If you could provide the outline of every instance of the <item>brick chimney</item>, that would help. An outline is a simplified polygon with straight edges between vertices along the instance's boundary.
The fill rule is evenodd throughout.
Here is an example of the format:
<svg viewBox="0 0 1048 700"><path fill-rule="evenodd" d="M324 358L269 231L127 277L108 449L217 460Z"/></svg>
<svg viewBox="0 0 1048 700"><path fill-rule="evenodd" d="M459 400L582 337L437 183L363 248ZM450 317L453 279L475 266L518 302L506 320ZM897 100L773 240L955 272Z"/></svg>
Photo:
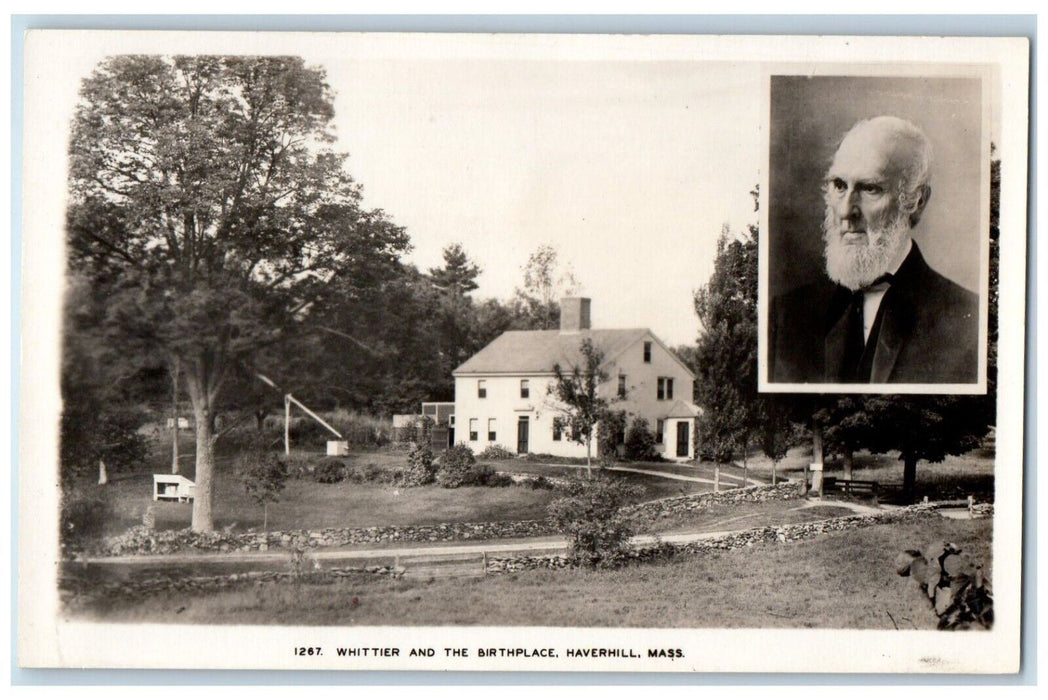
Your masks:
<svg viewBox="0 0 1048 700"><path fill-rule="evenodd" d="M560 333L571 333L590 329L591 325L590 316L591 299L582 297L565 297L560 300Z"/></svg>

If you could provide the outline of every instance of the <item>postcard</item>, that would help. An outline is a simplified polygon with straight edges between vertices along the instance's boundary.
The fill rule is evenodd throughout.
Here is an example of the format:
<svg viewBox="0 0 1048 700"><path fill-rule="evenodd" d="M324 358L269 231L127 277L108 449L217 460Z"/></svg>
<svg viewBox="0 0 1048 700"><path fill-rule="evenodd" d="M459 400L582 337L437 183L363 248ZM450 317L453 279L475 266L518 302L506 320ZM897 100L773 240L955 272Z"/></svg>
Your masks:
<svg viewBox="0 0 1048 700"><path fill-rule="evenodd" d="M35 668L699 672L1018 673L1020 655L1029 42L1020 38L87 31L38 30L25 37L18 581L18 663Z"/></svg>

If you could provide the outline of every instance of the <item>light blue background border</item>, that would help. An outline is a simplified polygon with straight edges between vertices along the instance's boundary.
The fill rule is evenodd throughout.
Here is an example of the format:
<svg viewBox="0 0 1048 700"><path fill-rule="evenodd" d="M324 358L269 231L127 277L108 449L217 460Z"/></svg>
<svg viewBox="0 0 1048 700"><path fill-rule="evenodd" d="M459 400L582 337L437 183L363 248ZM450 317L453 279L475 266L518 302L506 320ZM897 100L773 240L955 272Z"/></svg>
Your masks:
<svg viewBox="0 0 1048 700"><path fill-rule="evenodd" d="M1032 685L1037 683L1036 652L1037 641L1036 556L1037 534L1036 465L1037 371L1036 263L1037 257L1036 220L1036 21L1035 15L893 16L766 15L752 16L714 15L603 16L511 15L296 16L287 15L12 15L11 20L11 359L11 632L11 685L450 685L694 685ZM30 29L100 29L153 30L447 32L526 33L882 35L941 36L1013 36L1029 38L1031 46L1027 274L1027 309L1023 547L1023 598L1021 672L1013 676L944 675L722 674L569 673L485 672L229 671L22 669L17 666L18 442L21 265L23 81L24 32Z"/></svg>

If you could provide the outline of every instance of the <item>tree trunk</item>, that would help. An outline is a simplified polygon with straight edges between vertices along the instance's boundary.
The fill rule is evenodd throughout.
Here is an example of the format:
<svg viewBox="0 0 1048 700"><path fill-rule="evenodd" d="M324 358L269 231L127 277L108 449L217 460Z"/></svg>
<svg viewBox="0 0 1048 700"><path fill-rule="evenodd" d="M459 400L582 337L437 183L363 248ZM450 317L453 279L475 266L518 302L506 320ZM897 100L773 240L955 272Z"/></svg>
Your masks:
<svg viewBox="0 0 1048 700"><path fill-rule="evenodd" d="M587 443L586 441L587 449L586 460L587 478L592 480L591 462L592 440L592 430L588 436L587 434Z"/></svg>
<svg viewBox="0 0 1048 700"><path fill-rule="evenodd" d="M268 415L268 411L264 409L259 409L254 412L254 416L256 421L256 430L259 435L262 435L264 428L264 421L267 415Z"/></svg>
<svg viewBox="0 0 1048 700"><path fill-rule="evenodd" d="M264 517L263 528L264 534L268 534L268 503L264 503Z"/></svg>
<svg viewBox="0 0 1048 700"><path fill-rule="evenodd" d="M746 448L744 448L743 453L743 474L741 487L744 488L747 486L748 462L748 457Z"/></svg>
<svg viewBox="0 0 1048 700"><path fill-rule="evenodd" d="M904 498L907 503L913 503L916 499L915 490L916 480L917 458L906 454L903 458L904 462L904 471L903 486Z"/></svg>
<svg viewBox="0 0 1048 700"><path fill-rule="evenodd" d="M719 492L720 488L720 473L719 464L715 466L714 483L714 491L715 493Z"/></svg>
<svg viewBox="0 0 1048 700"><path fill-rule="evenodd" d="M777 463L774 459L772 462L772 484L773 486L777 484Z"/></svg>
<svg viewBox="0 0 1048 700"><path fill-rule="evenodd" d="M172 416L173 422L171 434L172 434L172 451L171 474L179 474L180 470L179 437L179 421L178 398L179 374L180 369L179 365L179 361L176 357L173 361L172 374Z"/></svg>
<svg viewBox="0 0 1048 700"><path fill-rule="evenodd" d="M845 448L842 454L842 458L844 471L844 479L851 480L852 478L854 462L854 452L849 448Z"/></svg>
<svg viewBox="0 0 1048 700"><path fill-rule="evenodd" d="M108 483L107 470L104 462L100 457L99 462L99 472L98 485L105 485Z"/></svg>
<svg viewBox="0 0 1048 700"><path fill-rule="evenodd" d="M191 527L194 532L210 532L214 530L213 508L214 434L213 394L207 390L205 383L200 377L187 371L187 384L194 412L196 438L195 483L194 501Z"/></svg>

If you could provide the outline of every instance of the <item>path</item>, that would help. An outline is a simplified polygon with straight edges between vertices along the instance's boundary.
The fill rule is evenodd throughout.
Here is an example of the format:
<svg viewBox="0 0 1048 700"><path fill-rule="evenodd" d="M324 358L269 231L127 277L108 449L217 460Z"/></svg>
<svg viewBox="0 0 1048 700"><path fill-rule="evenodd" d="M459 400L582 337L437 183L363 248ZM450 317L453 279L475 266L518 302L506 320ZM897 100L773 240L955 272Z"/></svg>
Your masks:
<svg viewBox="0 0 1048 700"><path fill-rule="evenodd" d="M435 545L417 545L408 547L356 549L341 549L333 548L311 551L308 556L313 560L331 562L422 556L437 558L442 556L468 554L487 555L563 551L568 545L567 538L556 536L524 538L509 542L494 540ZM77 560L78 564L112 565L227 564L279 562L286 565L289 555L288 550L277 549L265 552L182 552L170 554L87 557ZM633 538L633 544L639 546L654 544L659 541L676 544L684 544L712 539L751 529L745 528L740 530L727 530L711 532L691 532L655 535L641 535ZM878 513L878 508L842 501L822 500L801 504L798 509L821 506L837 506L849 509L858 514Z"/></svg>
<svg viewBox="0 0 1048 700"><path fill-rule="evenodd" d="M607 471L626 472L659 477L673 480L703 483L712 485L716 484L715 480L696 476L689 476L675 473L629 467L615 466L602 468ZM546 466L561 468L586 469L586 465L556 463L548 464L542 463ZM742 481L741 477L726 473L721 475L722 480ZM746 479L749 485L769 485L765 482L750 478Z"/></svg>

